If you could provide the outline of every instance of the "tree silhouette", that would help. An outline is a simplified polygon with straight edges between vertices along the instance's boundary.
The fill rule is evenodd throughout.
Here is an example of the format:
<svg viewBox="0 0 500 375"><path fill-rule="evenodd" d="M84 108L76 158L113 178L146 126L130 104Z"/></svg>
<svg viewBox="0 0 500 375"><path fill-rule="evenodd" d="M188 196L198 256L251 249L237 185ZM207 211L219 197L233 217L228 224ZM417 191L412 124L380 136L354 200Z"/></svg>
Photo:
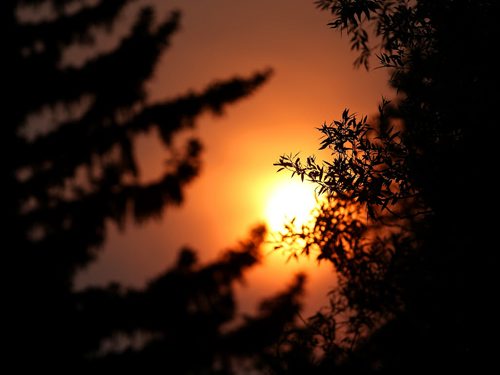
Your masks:
<svg viewBox="0 0 500 375"><path fill-rule="evenodd" d="M126 290L115 285L105 289L88 289L74 296L82 307L78 313L78 326L82 331L81 337L87 338L83 352L93 354L83 365L87 371L128 371L133 370L148 373L164 370L179 374L208 373L233 374L235 369L241 370L245 364L251 368L256 366L256 359L269 352L282 333L284 326L293 322L301 304L299 300L303 290L304 277L299 275L294 283L287 290L261 303L258 316L244 318L243 322L234 326L236 307L233 284L243 278L245 272L260 260L260 244L265 240L265 227L257 227L252 232L249 239L234 249L228 250L212 263L202 266L197 263L195 252L189 249L182 250L174 267L149 282L144 290ZM120 348L120 339L130 339L139 337L139 348L128 345L125 350ZM224 327L233 321L233 328Z"/></svg>
<svg viewBox="0 0 500 375"><path fill-rule="evenodd" d="M498 98L498 73L489 51L499 39L499 30L494 26L499 8L493 1L377 1L318 0L317 6L333 15L330 26L350 36L351 48L360 52L354 64L368 68L375 54L380 66L390 69L390 84L399 92L395 102L382 101L377 118L372 121L344 110L340 119L320 128L323 138L321 148L331 151L330 159L319 164L313 156L303 161L297 156L285 155L275 164L317 184L319 191L327 196L314 225L297 234L289 230L279 247L294 246L299 253L317 252L318 258L333 262L339 276L339 288L333 292L330 310L313 316L302 330L290 331L289 352L309 353L314 343L327 343L322 348L323 356L307 358L308 371L380 372L477 371L491 363L495 349L486 342L496 327L494 314L495 272L498 266L493 225L488 212L498 196L490 182L495 167L498 120L490 112Z"/></svg>
<svg viewBox="0 0 500 375"><path fill-rule="evenodd" d="M19 371L33 367L39 370L79 372L133 369L154 373L161 368L179 373L232 372L233 360L251 358L250 350L263 350L279 337L279 328L264 332L279 316L280 327L293 319L304 280L300 278L287 292L262 304L261 315L248 319L248 324L234 327L224 336L222 326L235 318L234 283L242 278L244 271L257 263L259 246L265 233L263 227L254 231L247 242L208 265L197 265L195 252L188 249L181 251L177 264L155 279L143 290L131 290L119 285L74 292L72 282L75 271L88 265L95 257L106 235L106 223L111 221L123 227L127 215L140 222L160 215L165 207L182 204L184 187L199 174L202 145L193 137L180 150L173 142L205 112L221 115L227 106L251 94L269 78L270 70L258 72L248 77L217 81L203 90L156 102L149 101L146 84L153 74L157 62L179 25L180 13L176 12L156 19L153 7L142 6L128 32L109 52L98 52L74 65L67 61L68 49L75 45L95 47L100 35L115 30L120 16L132 0L107 0L94 3L72 0L21 0L2 2L1 16L8 35L3 55L6 62L4 92L8 95L3 143L15 154L4 158L6 175L4 206L9 227L5 239L10 266L16 273L12 280L10 309L14 334L10 344L18 355L13 358ZM155 130L169 153L168 166L159 180L146 184L141 182L134 145L137 135ZM238 341L262 331L262 340L252 337L244 346ZM38 21L25 20L25 15L36 12L41 14Z"/></svg>

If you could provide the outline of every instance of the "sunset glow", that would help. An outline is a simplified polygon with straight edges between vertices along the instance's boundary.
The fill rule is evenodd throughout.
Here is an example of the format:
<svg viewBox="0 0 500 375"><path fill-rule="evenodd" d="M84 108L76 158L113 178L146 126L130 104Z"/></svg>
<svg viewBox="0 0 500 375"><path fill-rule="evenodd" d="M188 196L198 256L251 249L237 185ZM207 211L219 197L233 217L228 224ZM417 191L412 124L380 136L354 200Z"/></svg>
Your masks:
<svg viewBox="0 0 500 375"><path fill-rule="evenodd" d="M278 231L284 228L284 225L293 219L295 227L299 229L305 224L312 219L312 211L316 204L314 189L312 184L295 180L289 180L281 183L272 191L267 201L265 212L265 216L269 226L272 231Z"/></svg>
<svg viewBox="0 0 500 375"><path fill-rule="evenodd" d="M203 167L199 176L187 186L182 205L168 208L159 220L149 220L140 225L128 225L125 231L113 225L109 226L104 247L97 260L75 277L75 284L81 288L90 285L106 285L113 280L140 287L176 262L179 249L189 247L199 252L201 264L216 259L220 252L246 238L250 228L263 221L268 224L270 232L283 230L286 220L296 217L296 226L306 223L315 204L313 186L283 172L277 173L273 164L282 153L316 154L319 145L316 127L335 118L347 105L360 113L374 113L380 96L391 97L386 81L386 72L382 69L369 72L351 67L355 56L349 52L349 39L341 37L325 26L331 19L330 14L319 12L309 1L289 0L239 2L228 0L205 2L190 0L172 0L167 2L157 2L159 18L175 8L182 11L181 30L172 38L172 47L161 59L149 87L152 102L161 101L194 91L199 92L216 79L228 79L234 75L247 76L255 71L271 67L275 73L266 85L244 100L227 109L222 117L206 114L198 120L196 134L203 144ZM288 253L272 250L273 244L269 242L263 250L266 255L262 265L251 270L246 277L251 288L242 287L242 311L251 311L261 298L282 290L296 272L304 271L308 273L306 310L322 304L335 281L328 263L318 265L314 256L288 261ZM145 134L136 140L141 182L150 183L157 181L165 170L164 160L168 158L158 134ZM247 27L257 22L259 27Z"/></svg>

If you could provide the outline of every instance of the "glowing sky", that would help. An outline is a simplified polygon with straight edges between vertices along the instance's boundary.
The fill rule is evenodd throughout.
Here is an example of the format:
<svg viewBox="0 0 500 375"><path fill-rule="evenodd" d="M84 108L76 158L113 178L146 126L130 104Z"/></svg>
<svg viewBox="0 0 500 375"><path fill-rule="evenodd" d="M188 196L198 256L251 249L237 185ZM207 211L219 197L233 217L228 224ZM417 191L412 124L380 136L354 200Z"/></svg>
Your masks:
<svg viewBox="0 0 500 375"><path fill-rule="evenodd" d="M312 0L178 0L161 3L161 12L175 7L183 12L181 31L175 36L171 47L162 58L150 86L153 98L172 97L192 89L198 90L216 79L229 78L236 74L247 76L257 70L272 67L275 73L269 82L253 96L230 107L223 118L201 117L196 133L205 145L203 172L187 190L185 204L179 208L168 208L161 221L151 221L141 227L130 223L122 234L112 226L104 249L96 263L77 277L77 285L119 281L136 286L167 268L175 258L180 247L187 245L198 250L202 261L209 261L219 252L244 238L251 227L265 219L266 203L281 182L290 178L285 174L277 174L273 164L282 153L300 152L305 155L317 152L319 135L315 128L338 117L345 106L360 114L373 114L382 95L390 97L390 92L386 85L387 73L382 70L368 72L354 69L352 65L355 55L349 52L348 40L326 26L330 15L315 9ZM287 284L297 270L306 267L305 262L284 264L285 258L277 254L249 275L245 301L248 305L263 289L267 295ZM145 179L152 178L162 170L163 156L161 147L153 137L144 137L137 143ZM311 260L309 287L314 298L321 298L334 283L328 267L318 268Z"/></svg>

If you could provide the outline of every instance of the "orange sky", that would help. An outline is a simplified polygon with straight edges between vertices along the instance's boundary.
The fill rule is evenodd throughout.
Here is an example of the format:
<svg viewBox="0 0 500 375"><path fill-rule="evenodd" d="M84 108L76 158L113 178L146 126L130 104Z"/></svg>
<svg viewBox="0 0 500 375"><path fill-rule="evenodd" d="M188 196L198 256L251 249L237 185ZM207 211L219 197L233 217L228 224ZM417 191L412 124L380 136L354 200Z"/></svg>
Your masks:
<svg viewBox="0 0 500 375"><path fill-rule="evenodd" d="M173 40L172 46L161 59L151 85L152 96L157 99L171 97L191 89L199 90L215 79L229 78L236 74L247 76L257 70L272 67L275 73L271 80L254 95L228 108L224 118L204 116L198 120L196 133L205 145L203 172L186 191L186 202L179 208L167 208L161 221L151 221L140 227L130 223L122 234L111 226L108 239L98 261L77 276L77 285L103 283L114 280L137 286L167 268L175 258L180 247L187 245L198 250L201 261L208 261L221 251L244 238L252 226L265 220L264 216L266 199L278 182L290 177L277 173L273 164L280 154L299 151L305 155L315 153L318 147L319 132L314 129L324 122L337 118L345 107L362 114L373 114L382 95L391 96L386 84L387 72L382 70L368 72L354 69L352 65L355 55L349 52L348 40L326 26L330 16L315 9L312 0L178 0L161 3L161 12L177 7L183 13L182 28ZM241 293L244 308L248 309L259 295L266 295L283 288L304 265L284 264L284 258L278 254L249 275L247 286ZM144 137L137 144L145 179L153 177L162 170L163 152L154 137ZM330 268L313 266L309 281L310 306L320 304L333 281Z"/></svg>

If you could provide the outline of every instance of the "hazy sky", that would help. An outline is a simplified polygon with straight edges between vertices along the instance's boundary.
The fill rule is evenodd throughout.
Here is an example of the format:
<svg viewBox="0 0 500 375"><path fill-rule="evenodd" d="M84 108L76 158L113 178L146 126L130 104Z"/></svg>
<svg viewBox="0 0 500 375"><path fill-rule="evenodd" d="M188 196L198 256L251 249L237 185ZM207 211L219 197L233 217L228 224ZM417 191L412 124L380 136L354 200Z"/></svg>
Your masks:
<svg viewBox="0 0 500 375"><path fill-rule="evenodd" d="M172 45L161 59L150 86L153 99L163 99L184 93L190 89L199 90L216 79L230 78L234 75L248 76L254 71L272 67L275 73L271 80L254 95L228 108L224 117L203 116L198 122L196 133L205 145L202 174L186 189L185 202L180 208L167 208L161 220L149 222L141 226L130 223L122 234L111 224L107 242L97 261L77 277L77 285L103 283L113 280L137 286L167 268L175 258L179 248L186 245L198 250L202 261L213 259L219 252L245 238L251 227L265 219L266 200L281 180L288 180L290 176L277 174L273 164L282 153L300 152L304 155L316 153L320 134L315 128L340 116L345 106L360 114L373 114L382 95L391 96L386 84L387 72L382 70L368 72L354 69L352 63L355 57L349 50L348 40L326 26L330 15L315 9L312 0L179 0L162 2L158 16L175 7L182 11L182 29L174 36ZM246 309L258 295L283 289L297 270L307 267L310 275L308 290L316 303L334 283L328 267L318 267L305 264L285 263L285 258L277 254L249 275L246 289L242 293ZM158 142L152 136L142 138L137 145L145 180L153 178L163 169L164 155Z"/></svg>

